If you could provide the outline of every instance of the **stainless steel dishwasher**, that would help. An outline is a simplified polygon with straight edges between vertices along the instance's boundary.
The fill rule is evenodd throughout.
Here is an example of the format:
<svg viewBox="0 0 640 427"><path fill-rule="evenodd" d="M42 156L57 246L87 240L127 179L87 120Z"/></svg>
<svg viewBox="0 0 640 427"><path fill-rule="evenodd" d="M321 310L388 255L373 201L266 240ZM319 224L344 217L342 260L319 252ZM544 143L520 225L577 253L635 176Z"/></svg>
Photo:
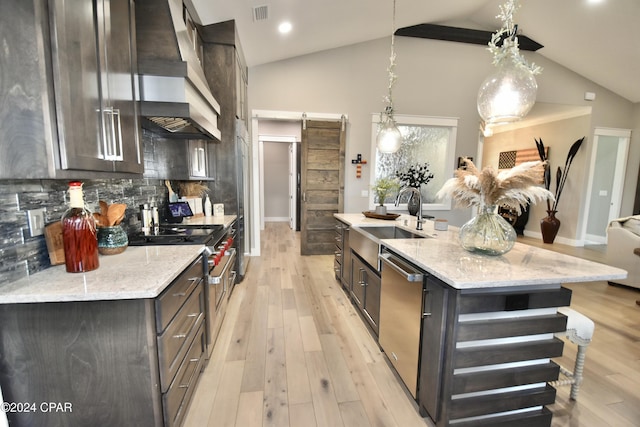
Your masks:
<svg viewBox="0 0 640 427"><path fill-rule="evenodd" d="M379 255L382 262L379 334L379 344L415 399L417 394L418 369L419 363L421 326L423 315L423 299L424 277L421 271L392 253L384 251Z"/></svg>

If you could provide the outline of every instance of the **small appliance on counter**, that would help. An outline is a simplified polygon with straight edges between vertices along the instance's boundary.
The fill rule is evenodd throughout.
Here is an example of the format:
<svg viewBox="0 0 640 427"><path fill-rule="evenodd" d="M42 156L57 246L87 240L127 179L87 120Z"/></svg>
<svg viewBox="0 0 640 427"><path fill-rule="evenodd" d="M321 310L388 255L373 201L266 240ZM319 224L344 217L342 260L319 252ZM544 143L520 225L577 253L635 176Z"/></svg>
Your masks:
<svg viewBox="0 0 640 427"><path fill-rule="evenodd" d="M185 217L193 217L194 215L191 207L188 202L184 201L179 201L175 202L170 202L167 204L166 219L166 223L181 223Z"/></svg>

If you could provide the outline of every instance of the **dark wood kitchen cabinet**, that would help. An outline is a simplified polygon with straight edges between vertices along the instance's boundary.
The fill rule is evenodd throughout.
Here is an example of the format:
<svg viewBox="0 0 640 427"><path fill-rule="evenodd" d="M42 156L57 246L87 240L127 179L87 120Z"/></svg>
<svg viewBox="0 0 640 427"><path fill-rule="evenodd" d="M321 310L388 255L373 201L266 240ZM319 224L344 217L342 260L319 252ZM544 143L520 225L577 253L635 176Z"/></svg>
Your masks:
<svg viewBox="0 0 640 427"><path fill-rule="evenodd" d="M0 381L5 402L35 402L35 411L7 414L11 425L37 427L114 426L173 427L181 424L204 363L206 350L203 262L199 259L178 276L157 298L147 299L63 302L52 303L0 304ZM43 411L40 404L61 403L62 411Z"/></svg>
<svg viewBox="0 0 640 427"><path fill-rule="evenodd" d="M34 0L25 2L3 1L0 19L0 36L5 42L6 52L0 59L0 73L13 83L0 88L0 97L4 100L0 108L0 178L61 178L96 177L96 172L107 178L117 173L129 176L143 173L139 120L135 92L136 60L132 35L134 31L133 0L94 1L90 0L51 1Z"/></svg>
<svg viewBox="0 0 640 427"><path fill-rule="evenodd" d="M239 205L242 193L242 183L239 175L242 171L239 162L241 141L238 140L239 128L246 130L248 125L247 88L247 71L235 21L227 21L198 28L203 41L203 53L205 75L213 95L220 104L221 112L218 123L221 134L221 142L211 145L208 155L210 169L215 170L216 181L215 186L216 202L225 203L225 210L238 215L239 220L244 220L239 213Z"/></svg>
<svg viewBox="0 0 640 427"><path fill-rule="evenodd" d="M429 416L438 427L459 426L463 427L520 425L547 427L551 424L551 412L544 406L555 403L555 389L547 384L559 377L559 366L549 359L562 356L563 342L552 334L566 330L566 317L556 311L557 307L570 306L571 291L561 287L537 290L512 288L456 290L433 276L428 276L426 281L422 321L420 363L417 400L421 414Z"/></svg>
<svg viewBox="0 0 640 427"><path fill-rule="evenodd" d="M350 292L351 288L351 251L349 243L349 226L337 219L335 227L336 231L335 236L336 244L336 248L334 256L334 269L336 276L336 280L340 281L345 291Z"/></svg>
<svg viewBox="0 0 640 427"><path fill-rule="evenodd" d="M381 278L374 270L355 253L352 252L351 257L351 269L350 267L352 281L351 288L351 295L352 299L377 337L379 330L380 306Z"/></svg>

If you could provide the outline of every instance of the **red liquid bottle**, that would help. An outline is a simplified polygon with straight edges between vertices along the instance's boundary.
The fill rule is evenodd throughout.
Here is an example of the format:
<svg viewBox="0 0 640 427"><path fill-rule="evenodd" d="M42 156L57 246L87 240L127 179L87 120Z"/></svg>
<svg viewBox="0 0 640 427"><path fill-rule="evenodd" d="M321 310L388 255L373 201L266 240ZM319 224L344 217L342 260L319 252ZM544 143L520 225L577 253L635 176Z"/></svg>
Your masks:
<svg viewBox="0 0 640 427"><path fill-rule="evenodd" d="M93 216L85 207L83 199L82 183L78 181L73 181L69 183L69 209L64 213L62 218L63 232L63 242L64 246L66 270L73 273L78 272L85 272L97 269L99 265L98 258L98 250L96 226Z"/></svg>

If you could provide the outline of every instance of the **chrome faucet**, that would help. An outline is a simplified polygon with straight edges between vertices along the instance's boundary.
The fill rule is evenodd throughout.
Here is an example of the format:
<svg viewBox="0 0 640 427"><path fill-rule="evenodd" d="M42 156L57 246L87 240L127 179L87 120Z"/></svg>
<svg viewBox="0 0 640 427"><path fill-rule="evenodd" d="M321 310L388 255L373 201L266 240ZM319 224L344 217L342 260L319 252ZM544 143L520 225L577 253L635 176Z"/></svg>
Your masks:
<svg viewBox="0 0 640 427"><path fill-rule="evenodd" d="M423 230L422 223L423 225L422 204L421 193L419 189L420 188L410 187L407 186L400 190L396 198L395 203L396 208L399 205L400 199L403 194L407 192L414 193L411 195L417 195L419 204L419 208L417 214L417 221L416 230Z"/></svg>

